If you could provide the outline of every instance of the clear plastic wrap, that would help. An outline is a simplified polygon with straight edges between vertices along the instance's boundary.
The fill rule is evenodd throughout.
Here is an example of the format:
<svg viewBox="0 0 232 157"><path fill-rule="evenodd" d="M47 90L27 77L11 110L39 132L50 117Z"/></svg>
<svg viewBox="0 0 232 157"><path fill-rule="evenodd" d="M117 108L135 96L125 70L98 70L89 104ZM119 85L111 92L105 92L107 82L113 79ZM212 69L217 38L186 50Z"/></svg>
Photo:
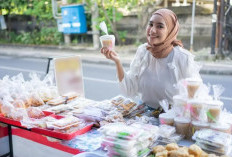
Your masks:
<svg viewBox="0 0 232 157"><path fill-rule="evenodd" d="M193 139L199 142L213 146L218 147L227 147L231 145L232 139L232 138L230 134L217 131L209 129L204 129L200 130L196 132L195 133L193 137Z"/></svg>

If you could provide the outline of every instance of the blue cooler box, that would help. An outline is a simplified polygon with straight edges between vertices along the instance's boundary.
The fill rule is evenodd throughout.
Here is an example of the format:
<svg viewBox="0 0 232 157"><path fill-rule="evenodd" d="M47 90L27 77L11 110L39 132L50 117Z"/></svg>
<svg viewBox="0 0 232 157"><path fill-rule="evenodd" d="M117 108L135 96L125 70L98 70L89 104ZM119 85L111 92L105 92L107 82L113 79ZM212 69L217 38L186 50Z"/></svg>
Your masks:
<svg viewBox="0 0 232 157"><path fill-rule="evenodd" d="M68 6L63 6L61 7L62 15L62 21L63 33L66 34L71 34L75 33L78 34L85 33L87 32L86 19L84 7L83 5L70 5Z"/></svg>

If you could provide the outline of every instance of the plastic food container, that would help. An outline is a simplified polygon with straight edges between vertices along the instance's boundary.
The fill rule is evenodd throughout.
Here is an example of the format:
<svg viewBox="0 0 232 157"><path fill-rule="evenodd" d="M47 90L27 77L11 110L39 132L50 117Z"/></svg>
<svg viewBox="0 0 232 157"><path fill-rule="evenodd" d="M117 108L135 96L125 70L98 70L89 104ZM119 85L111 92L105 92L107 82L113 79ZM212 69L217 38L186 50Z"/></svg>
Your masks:
<svg viewBox="0 0 232 157"><path fill-rule="evenodd" d="M223 102L214 100L215 101L211 101L207 102L207 114L206 112L207 116L208 122L213 123L215 123L219 121L220 117L223 104Z"/></svg>
<svg viewBox="0 0 232 157"><path fill-rule="evenodd" d="M160 124L164 124L173 126L174 124L174 115L170 115L166 113L163 113L159 115L159 120Z"/></svg>
<svg viewBox="0 0 232 157"><path fill-rule="evenodd" d="M174 101L173 108L174 110L176 115L179 116L187 116L188 111L187 104L187 98L181 95L175 95L173 98L173 103Z"/></svg>
<svg viewBox="0 0 232 157"><path fill-rule="evenodd" d="M225 123L223 124L214 123L210 125L210 128L214 130L222 132L231 134L231 129L230 125Z"/></svg>
<svg viewBox="0 0 232 157"><path fill-rule="evenodd" d="M190 107L190 111L191 119L194 120L201 120L202 117L199 115L202 113L203 109L204 105L205 107L205 102L201 100L193 99L192 100L188 100L188 102L187 102Z"/></svg>
<svg viewBox="0 0 232 157"><path fill-rule="evenodd" d="M187 85L188 97L190 98L194 98L194 96L196 92L202 83L202 80L197 78L187 78L186 81Z"/></svg>
<svg viewBox="0 0 232 157"><path fill-rule="evenodd" d="M193 136L195 132L199 130L209 128L209 126L210 128L209 123L198 121L192 121L192 134Z"/></svg>
<svg viewBox="0 0 232 157"><path fill-rule="evenodd" d="M179 134L184 135L185 138L189 138L190 136L190 126L191 120L187 118L183 117L177 117L173 120L175 121L176 132Z"/></svg>
<svg viewBox="0 0 232 157"><path fill-rule="evenodd" d="M102 47L106 47L110 49L111 50L113 50L115 46L115 36L113 35L102 35L104 36L100 36L100 40Z"/></svg>

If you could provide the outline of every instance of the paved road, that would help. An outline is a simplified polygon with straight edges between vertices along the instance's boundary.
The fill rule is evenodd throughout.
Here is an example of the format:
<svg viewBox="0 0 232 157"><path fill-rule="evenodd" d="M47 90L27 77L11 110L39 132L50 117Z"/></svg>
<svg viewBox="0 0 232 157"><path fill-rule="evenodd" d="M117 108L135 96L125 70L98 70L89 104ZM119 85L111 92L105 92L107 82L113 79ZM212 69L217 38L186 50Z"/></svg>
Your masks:
<svg viewBox="0 0 232 157"><path fill-rule="evenodd" d="M95 100L101 100L108 99L120 94L119 88L116 79L116 71L114 66L97 64L90 64L84 63L83 66L84 83L85 89L85 93L87 98ZM27 80L29 72L36 72L44 76L46 71L47 65L47 59L18 58L12 57L6 56L0 56L0 79L6 75L13 76L21 71ZM218 75L202 75L203 80L205 84L221 84L225 89L222 99L225 104L226 109L232 112L232 76L226 75L222 76Z"/></svg>

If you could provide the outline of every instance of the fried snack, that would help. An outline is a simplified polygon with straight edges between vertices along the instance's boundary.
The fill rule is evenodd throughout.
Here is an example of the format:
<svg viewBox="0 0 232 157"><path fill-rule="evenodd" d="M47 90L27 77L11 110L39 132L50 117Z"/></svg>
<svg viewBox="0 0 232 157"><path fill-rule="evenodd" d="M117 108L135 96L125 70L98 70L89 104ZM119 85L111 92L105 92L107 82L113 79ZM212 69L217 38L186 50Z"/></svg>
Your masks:
<svg viewBox="0 0 232 157"><path fill-rule="evenodd" d="M27 113L30 118L40 119L41 118L45 116L43 112L38 108L34 107L31 107L27 108Z"/></svg>
<svg viewBox="0 0 232 157"><path fill-rule="evenodd" d="M65 98L60 96L58 97L48 101L47 104L54 106L56 106L64 103L65 102Z"/></svg>
<svg viewBox="0 0 232 157"><path fill-rule="evenodd" d="M188 151L184 148L178 148L177 150L173 150L168 152L168 157L189 157L189 155Z"/></svg>
<svg viewBox="0 0 232 157"><path fill-rule="evenodd" d="M16 101L15 99L13 103L12 103L15 108L26 108L26 106L24 101L20 99L16 99Z"/></svg>
<svg viewBox="0 0 232 157"><path fill-rule="evenodd" d="M191 154L195 156L196 157L200 157L202 153L202 149L198 146L195 144L194 144L190 146L188 150L189 154Z"/></svg>
<svg viewBox="0 0 232 157"><path fill-rule="evenodd" d="M68 101L70 101L74 99L80 95L75 92L70 92L68 93L67 93L61 96L66 97L68 98Z"/></svg>
<svg viewBox="0 0 232 157"><path fill-rule="evenodd" d="M122 103L125 99L124 97L120 96L113 98L111 102L113 104L117 106Z"/></svg>
<svg viewBox="0 0 232 157"><path fill-rule="evenodd" d="M157 152L155 156L158 157L168 157L168 151L167 150L163 150L165 151Z"/></svg>
<svg viewBox="0 0 232 157"><path fill-rule="evenodd" d="M159 152L161 152L165 150L165 147L161 145L158 145L154 147L153 150L154 155L155 154Z"/></svg>
<svg viewBox="0 0 232 157"><path fill-rule="evenodd" d="M176 150L180 147L175 143L169 143L171 144L167 144L166 149L167 150L169 151Z"/></svg>
<svg viewBox="0 0 232 157"><path fill-rule="evenodd" d="M133 102L129 102L131 103L124 104L121 106L125 109L123 110L130 111L131 109L132 108L137 104Z"/></svg>
<svg viewBox="0 0 232 157"><path fill-rule="evenodd" d="M201 157L208 157L208 154L205 152L203 150L200 156Z"/></svg>

